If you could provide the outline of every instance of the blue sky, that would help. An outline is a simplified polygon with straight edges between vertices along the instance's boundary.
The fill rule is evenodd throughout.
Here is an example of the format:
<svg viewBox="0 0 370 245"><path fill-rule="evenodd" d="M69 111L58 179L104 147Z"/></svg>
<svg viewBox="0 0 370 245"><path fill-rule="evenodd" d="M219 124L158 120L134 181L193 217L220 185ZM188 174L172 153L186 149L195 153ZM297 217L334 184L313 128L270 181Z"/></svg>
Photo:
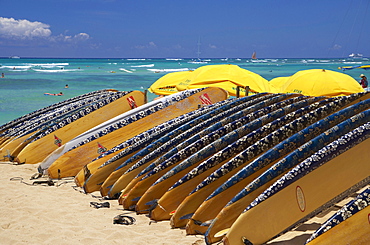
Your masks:
<svg viewBox="0 0 370 245"><path fill-rule="evenodd" d="M201 39L201 58L249 58L254 50L259 58L317 58L346 57L352 52L361 53L366 57L370 57L370 5L368 0L227 0L101 0L0 0L0 58L15 55L23 57L108 58L157 58L168 57L197 58L197 39Z"/></svg>

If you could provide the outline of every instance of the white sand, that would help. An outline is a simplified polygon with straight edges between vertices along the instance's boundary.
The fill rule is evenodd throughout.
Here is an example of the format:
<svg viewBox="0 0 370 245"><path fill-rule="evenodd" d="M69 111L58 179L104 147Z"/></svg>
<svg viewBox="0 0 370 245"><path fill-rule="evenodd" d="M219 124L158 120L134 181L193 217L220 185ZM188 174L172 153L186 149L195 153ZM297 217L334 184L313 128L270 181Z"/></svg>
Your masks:
<svg viewBox="0 0 370 245"><path fill-rule="evenodd" d="M154 223L145 215L138 215L134 212L123 210L116 200L102 200L94 196L99 194L98 192L88 195L81 193L80 188L73 188L75 185L72 179L58 181L55 186L39 185L28 185L24 183L31 184L35 181L43 181L48 179L44 178L30 181L31 176L37 172L37 165L13 165L8 162L0 162L0 182L1 186L0 193L0 244L113 244L121 244L140 245L144 244L159 245L205 245L203 236L187 236L184 229L171 229L168 221ZM269 242L274 245L288 245L303 244L319 226L331 216L342 206L350 200L346 199L330 210L308 221L299 227ZM126 214L136 219L135 225L127 225L113 224L113 218L121 214ZM110 202L110 208L104 208L96 209L90 206L90 202L101 202Z"/></svg>
<svg viewBox="0 0 370 245"><path fill-rule="evenodd" d="M31 176L37 172L37 165L15 165L0 163L0 169L1 173L0 178L1 187L0 192L0 244L128 244L153 244L174 245L189 244L200 245L205 244L202 236L186 236L184 229L171 229L169 221L150 223L150 219L144 215L137 215L133 212L123 210L116 200L109 200L110 208L104 208L96 209L90 206L90 202L104 202L108 200L100 200L90 195L86 195L73 188L74 184L73 180L59 181L60 186L27 185L17 180L11 181L10 179L16 177L22 177L24 182L32 184L34 180L30 180ZM136 223L132 225L113 224L113 218L121 214L126 214L136 219ZM43 178L37 180L47 180Z"/></svg>

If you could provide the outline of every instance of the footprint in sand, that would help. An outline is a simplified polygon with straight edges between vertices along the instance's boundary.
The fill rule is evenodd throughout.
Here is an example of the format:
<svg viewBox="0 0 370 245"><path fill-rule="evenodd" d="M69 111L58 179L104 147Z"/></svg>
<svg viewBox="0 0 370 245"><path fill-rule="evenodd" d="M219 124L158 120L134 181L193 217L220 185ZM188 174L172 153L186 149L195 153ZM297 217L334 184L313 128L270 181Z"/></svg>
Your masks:
<svg viewBox="0 0 370 245"><path fill-rule="evenodd" d="M1 225L2 228L5 229L9 229L9 228L11 224L12 223L9 223Z"/></svg>

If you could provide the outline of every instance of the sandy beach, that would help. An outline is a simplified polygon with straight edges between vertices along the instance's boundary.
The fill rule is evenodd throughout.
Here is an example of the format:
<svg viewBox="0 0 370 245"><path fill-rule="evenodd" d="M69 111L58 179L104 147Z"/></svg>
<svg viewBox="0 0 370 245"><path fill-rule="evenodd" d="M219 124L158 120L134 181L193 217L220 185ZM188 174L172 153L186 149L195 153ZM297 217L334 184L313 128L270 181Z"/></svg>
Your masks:
<svg viewBox="0 0 370 245"><path fill-rule="evenodd" d="M203 235L187 236L184 229L171 229L169 221L153 222L145 215L138 215L131 211L123 210L116 200L105 200L101 199L98 192L85 195L80 188L76 188L72 178L55 181L53 187L46 184L31 185L35 181L47 181L45 177L35 180L29 180L37 171L38 165L14 165L9 162L0 162L0 182L2 187L0 191L1 198L0 221L0 244L7 244L123 244L184 245L205 245ZM352 198L347 198L329 210L315 217L293 230L269 242L268 244L283 245L303 244L318 227ZM113 218L121 214L128 215L137 221L132 225L113 224ZM94 208L89 202L110 202L110 208Z"/></svg>
<svg viewBox="0 0 370 245"><path fill-rule="evenodd" d="M47 179L30 180L31 176L37 172L37 165L14 165L2 162L0 166L1 175L0 180L1 186L0 193L1 197L0 206L0 244L122 244L160 244L164 245L181 244L194 244L198 245L205 244L202 236L185 236L185 230L177 229L171 229L168 221L154 223L144 215L137 215L133 212L124 210L118 204L117 200L99 200L94 194L88 195L81 193L79 189L74 189L75 184L72 179L55 182L55 186L41 185L26 185L34 182ZM134 225L113 224L113 218L122 213L137 219ZM90 202L101 202L110 202L110 208L95 208L90 206Z"/></svg>

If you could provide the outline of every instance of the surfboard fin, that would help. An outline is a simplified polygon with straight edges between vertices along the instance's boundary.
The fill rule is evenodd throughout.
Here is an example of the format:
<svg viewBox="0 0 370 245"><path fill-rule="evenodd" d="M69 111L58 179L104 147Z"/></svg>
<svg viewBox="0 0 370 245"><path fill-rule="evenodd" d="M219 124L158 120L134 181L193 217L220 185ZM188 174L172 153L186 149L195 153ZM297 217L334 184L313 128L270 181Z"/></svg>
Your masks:
<svg viewBox="0 0 370 245"><path fill-rule="evenodd" d="M157 203L158 199L155 199L150 201L146 203L145 204L145 205L150 206L156 205L154 206L156 206L158 202Z"/></svg>
<svg viewBox="0 0 370 245"><path fill-rule="evenodd" d="M193 215L195 213L189 213L191 214L187 214L181 217L180 216L180 220L186 219L190 219Z"/></svg>
<svg viewBox="0 0 370 245"><path fill-rule="evenodd" d="M129 207L128 210L135 210L136 205L133 205Z"/></svg>
<svg viewBox="0 0 370 245"><path fill-rule="evenodd" d="M213 222L213 218L212 220L209 220L204 222L199 225L201 226L211 226L209 225Z"/></svg>
<svg viewBox="0 0 370 245"><path fill-rule="evenodd" d="M221 237L225 236L230 229L231 228L228 228L224 229L220 231L219 231L213 236L216 237ZM244 244L247 244L249 243L245 243L246 241L250 242L246 239L245 238L244 236L242 239L242 240ZM254 245L250 243L249 244L250 245Z"/></svg>
<svg viewBox="0 0 370 245"><path fill-rule="evenodd" d="M119 192L115 194L110 198L113 199L118 199L120 197L121 193L122 192Z"/></svg>
<svg viewBox="0 0 370 245"><path fill-rule="evenodd" d="M138 214L139 213L146 212L150 212L149 215L150 217L151 215L151 211L158 206L158 199L157 199L150 201L145 204L145 205L150 206L147 209L143 210L136 210Z"/></svg>
<svg viewBox="0 0 370 245"><path fill-rule="evenodd" d="M213 220L209 220L204 222L198 220L190 219L191 220L195 223L194 224L198 225L199 226L210 226L210 224L211 224Z"/></svg>
<svg viewBox="0 0 370 245"><path fill-rule="evenodd" d="M131 201L136 202L140 200L141 196L139 197L137 197L131 200Z"/></svg>
<svg viewBox="0 0 370 245"><path fill-rule="evenodd" d="M254 244L250 242L247 238L243 237L242 238L242 242L246 245L252 245Z"/></svg>

